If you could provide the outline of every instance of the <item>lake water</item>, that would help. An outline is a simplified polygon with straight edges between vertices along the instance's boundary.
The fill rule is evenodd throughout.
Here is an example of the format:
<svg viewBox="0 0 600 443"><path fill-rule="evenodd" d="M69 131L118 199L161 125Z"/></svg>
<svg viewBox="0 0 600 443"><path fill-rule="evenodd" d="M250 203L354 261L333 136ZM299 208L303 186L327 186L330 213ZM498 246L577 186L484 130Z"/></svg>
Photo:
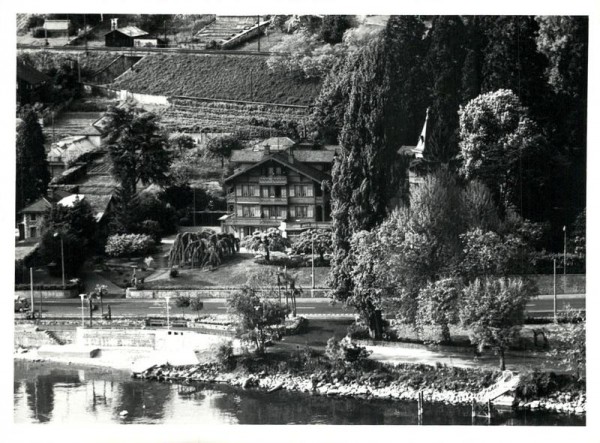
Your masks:
<svg viewBox="0 0 600 443"><path fill-rule="evenodd" d="M81 368L42 362L15 361L14 398L14 423L108 424L259 424L419 425L416 403L378 400L339 399L280 391L269 394L263 391L245 390L224 385L198 384L194 393L190 387L131 379L127 372L96 368ZM492 418L492 425L559 425L576 426L585 425L585 417L542 412L523 411L502 413ZM433 405L426 403L421 424L426 425L488 425L487 418L472 419L470 406ZM122 410L129 411L125 418L119 417Z"/></svg>

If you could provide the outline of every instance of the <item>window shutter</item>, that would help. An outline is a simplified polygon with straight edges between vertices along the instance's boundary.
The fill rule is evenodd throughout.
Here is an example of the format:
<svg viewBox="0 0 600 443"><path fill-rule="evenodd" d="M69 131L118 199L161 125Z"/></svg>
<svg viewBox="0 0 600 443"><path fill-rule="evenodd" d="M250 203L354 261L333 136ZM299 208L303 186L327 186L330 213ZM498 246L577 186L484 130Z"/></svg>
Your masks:
<svg viewBox="0 0 600 443"><path fill-rule="evenodd" d="M242 196L242 189L241 185L237 185L236 188L236 196Z"/></svg>
<svg viewBox="0 0 600 443"><path fill-rule="evenodd" d="M313 218L313 206L308 206L307 211L307 217L309 218Z"/></svg>

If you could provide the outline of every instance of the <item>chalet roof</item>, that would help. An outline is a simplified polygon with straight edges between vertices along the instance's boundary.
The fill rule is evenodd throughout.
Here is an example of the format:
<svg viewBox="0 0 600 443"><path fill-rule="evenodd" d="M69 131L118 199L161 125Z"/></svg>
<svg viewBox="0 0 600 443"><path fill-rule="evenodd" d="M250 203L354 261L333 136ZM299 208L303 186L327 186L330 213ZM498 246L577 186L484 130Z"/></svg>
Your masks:
<svg viewBox="0 0 600 443"><path fill-rule="evenodd" d="M98 149L86 136L71 136L63 139L53 145L47 155L48 162L63 162L67 163L75 161L83 155L87 153L92 152Z"/></svg>
<svg viewBox="0 0 600 443"><path fill-rule="evenodd" d="M265 156L259 161L235 173L231 176L225 179L225 183L239 176L244 174L250 170L255 168L270 160L273 160L292 170L293 170L319 183L325 180L331 179L331 176L306 164L299 162L294 153L294 161L290 163L288 155L280 152L277 152L268 156Z"/></svg>
<svg viewBox="0 0 600 443"><path fill-rule="evenodd" d="M265 146L269 146L272 151L278 151L285 150L290 147L296 144L293 140L287 137L272 137L262 141L255 144L252 148L253 151L264 151Z"/></svg>
<svg viewBox="0 0 600 443"><path fill-rule="evenodd" d="M23 81L32 85L38 85L49 81L48 77L33 67L23 62L17 61L17 79Z"/></svg>
<svg viewBox="0 0 600 443"><path fill-rule="evenodd" d="M70 21L68 20L54 20L46 19L44 23L43 28L47 30L68 30L69 25Z"/></svg>
<svg viewBox="0 0 600 443"><path fill-rule="evenodd" d="M143 36L148 36L150 35L146 32L135 26L127 26L125 27L116 29L107 33L109 34L113 32L118 32L133 38Z"/></svg>
<svg viewBox="0 0 600 443"><path fill-rule="evenodd" d="M322 148L324 149L293 149L293 155L296 160L303 163L332 163L335 155L336 149ZM254 163L260 161L264 156L264 151L255 151L251 149L245 149L241 150L234 150L229 161L236 163Z"/></svg>
<svg viewBox="0 0 600 443"><path fill-rule="evenodd" d="M26 207L19 212L24 213L44 213L48 209L52 207L52 203L50 199L44 196L40 198Z"/></svg>

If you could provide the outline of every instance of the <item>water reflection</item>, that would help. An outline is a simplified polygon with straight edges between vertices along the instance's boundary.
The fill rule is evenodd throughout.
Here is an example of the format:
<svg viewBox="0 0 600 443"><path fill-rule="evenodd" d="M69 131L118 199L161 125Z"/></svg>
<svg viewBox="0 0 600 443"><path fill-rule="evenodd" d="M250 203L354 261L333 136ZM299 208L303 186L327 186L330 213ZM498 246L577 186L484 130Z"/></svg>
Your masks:
<svg viewBox="0 0 600 443"><path fill-rule="evenodd" d="M412 425L422 424L429 425L585 425L585 417L527 411L513 412L497 415L490 422L483 418L472 420L470 406L426 405L423 417L418 420L416 402L401 402L332 398L280 391L269 394L263 391L245 390L223 385L198 384L188 386L133 380L128 373L101 369L80 370L69 367L49 367L47 363L15 362L14 401L15 423L62 423L66 424L97 423L149 424L153 423L184 424L267 424ZM125 410L128 414L122 418L120 413Z"/></svg>

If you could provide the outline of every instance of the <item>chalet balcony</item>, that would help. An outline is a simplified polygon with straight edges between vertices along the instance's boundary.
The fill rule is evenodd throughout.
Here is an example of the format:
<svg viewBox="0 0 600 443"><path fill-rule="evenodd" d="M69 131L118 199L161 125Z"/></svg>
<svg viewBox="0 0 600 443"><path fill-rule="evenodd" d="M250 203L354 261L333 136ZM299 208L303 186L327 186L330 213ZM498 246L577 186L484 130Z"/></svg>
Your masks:
<svg viewBox="0 0 600 443"><path fill-rule="evenodd" d="M259 184L262 185L286 185L288 182L288 177L284 175L274 175L272 176L263 176L259 177Z"/></svg>
<svg viewBox="0 0 600 443"><path fill-rule="evenodd" d="M235 216L225 221L224 225L239 226L272 226L276 227L280 225L283 219L270 218L248 217L241 217Z"/></svg>
<svg viewBox="0 0 600 443"><path fill-rule="evenodd" d="M237 196L237 200L234 194L229 194L227 197L227 203L247 204L277 205L288 205L288 197L267 197L247 196L249 197L241 196Z"/></svg>

